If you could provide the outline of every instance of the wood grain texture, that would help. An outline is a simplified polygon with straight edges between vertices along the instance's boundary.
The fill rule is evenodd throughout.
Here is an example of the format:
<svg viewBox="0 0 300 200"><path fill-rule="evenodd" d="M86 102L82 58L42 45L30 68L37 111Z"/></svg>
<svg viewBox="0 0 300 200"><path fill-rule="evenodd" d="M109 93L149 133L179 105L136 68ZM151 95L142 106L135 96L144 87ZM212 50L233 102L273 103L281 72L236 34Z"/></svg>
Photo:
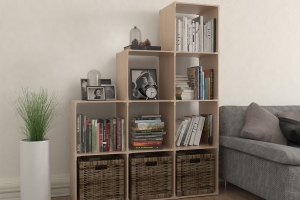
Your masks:
<svg viewBox="0 0 300 200"><path fill-rule="evenodd" d="M209 196L193 198L188 198L188 200L264 200L264 199L259 197L244 190L238 187L231 184L227 183L227 187L225 190L224 184L220 184L219 190L220 192L220 194L216 196ZM53 200L70 200L72 199L68 196L64 197L55 197L51 199Z"/></svg>

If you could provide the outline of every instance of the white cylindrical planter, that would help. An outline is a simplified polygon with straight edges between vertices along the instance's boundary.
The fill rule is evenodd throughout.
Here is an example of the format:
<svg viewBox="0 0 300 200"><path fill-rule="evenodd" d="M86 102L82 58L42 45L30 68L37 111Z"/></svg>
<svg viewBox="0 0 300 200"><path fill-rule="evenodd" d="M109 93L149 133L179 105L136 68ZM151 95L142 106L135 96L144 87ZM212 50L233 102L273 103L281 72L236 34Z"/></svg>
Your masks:
<svg viewBox="0 0 300 200"><path fill-rule="evenodd" d="M21 200L51 200L51 191L50 170L50 140L40 141L33 141L21 140L20 143L20 164L21 186Z"/></svg>

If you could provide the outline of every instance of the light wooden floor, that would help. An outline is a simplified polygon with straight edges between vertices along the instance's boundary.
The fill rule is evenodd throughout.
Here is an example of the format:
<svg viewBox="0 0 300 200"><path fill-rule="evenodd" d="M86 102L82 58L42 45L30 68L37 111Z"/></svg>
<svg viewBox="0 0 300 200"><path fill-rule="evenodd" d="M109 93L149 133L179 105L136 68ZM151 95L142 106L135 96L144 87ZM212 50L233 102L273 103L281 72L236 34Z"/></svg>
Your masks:
<svg viewBox="0 0 300 200"><path fill-rule="evenodd" d="M223 183L221 183L219 187L220 194L217 196L211 196L195 198L189 199L192 200L264 200L264 199L250 193L240 188L229 183L227 183L227 188L226 190ZM51 199L53 200L71 200L71 198L67 196L65 197L57 197Z"/></svg>

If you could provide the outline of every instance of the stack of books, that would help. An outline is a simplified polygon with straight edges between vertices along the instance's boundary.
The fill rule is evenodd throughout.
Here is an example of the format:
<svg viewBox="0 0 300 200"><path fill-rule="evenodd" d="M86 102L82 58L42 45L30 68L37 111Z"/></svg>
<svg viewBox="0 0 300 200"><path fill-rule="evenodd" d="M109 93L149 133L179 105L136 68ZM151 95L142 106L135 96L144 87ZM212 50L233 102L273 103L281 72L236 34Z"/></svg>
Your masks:
<svg viewBox="0 0 300 200"><path fill-rule="evenodd" d="M152 114L150 115L140 115L136 118L132 118L131 135L131 149L135 150L138 149L162 149L163 147L163 135L167 133L164 130L164 122L161 121L161 115L157 114Z"/></svg>
<svg viewBox="0 0 300 200"><path fill-rule="evenodd" d="M213 134L212 130L213 126L212 119L212 115L210 114L204 114L200 116L186 116L182 119L178 119L177 122L176 142L176 146L182 146L201 145L199 144L206 145L212 145L213 143Z"/></svg>
<svg viewBox="0 0 300 200"><path fill-rule="evenodd" d="M176 99L179 100L189 100L194 99L194 90L189 86L188 82L189 80L187 75L176 75Z"/></svg>

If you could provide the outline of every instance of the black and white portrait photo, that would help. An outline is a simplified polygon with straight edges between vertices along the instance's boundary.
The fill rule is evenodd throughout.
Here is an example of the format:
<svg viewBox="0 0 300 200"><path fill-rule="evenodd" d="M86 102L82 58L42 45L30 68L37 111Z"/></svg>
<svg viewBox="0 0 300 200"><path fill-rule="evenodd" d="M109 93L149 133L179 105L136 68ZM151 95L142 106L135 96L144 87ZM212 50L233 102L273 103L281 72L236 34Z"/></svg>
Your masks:
<svg viewBox="0 0 300 200"><path fill-rule="evenodd" d="M93 101L106 100L105 89L104 87L100 86L87 86L87 100Z"/></svg>
<svg viewBox="0 0 300 200"><path fill-rule="evenodd" d="M131 99L146 99L145 88L146 85L151 85L149 86L156 85L157 85L157 80L156 69L132 69L130 70L131 78Z"/></svg>
<svg viewBox="0 0 300 200"><path fill-rule="evenodd" d="M115 100L116 98L116 94L115 85L101 85L104 86L105 90L106 100Z"/></svg>

